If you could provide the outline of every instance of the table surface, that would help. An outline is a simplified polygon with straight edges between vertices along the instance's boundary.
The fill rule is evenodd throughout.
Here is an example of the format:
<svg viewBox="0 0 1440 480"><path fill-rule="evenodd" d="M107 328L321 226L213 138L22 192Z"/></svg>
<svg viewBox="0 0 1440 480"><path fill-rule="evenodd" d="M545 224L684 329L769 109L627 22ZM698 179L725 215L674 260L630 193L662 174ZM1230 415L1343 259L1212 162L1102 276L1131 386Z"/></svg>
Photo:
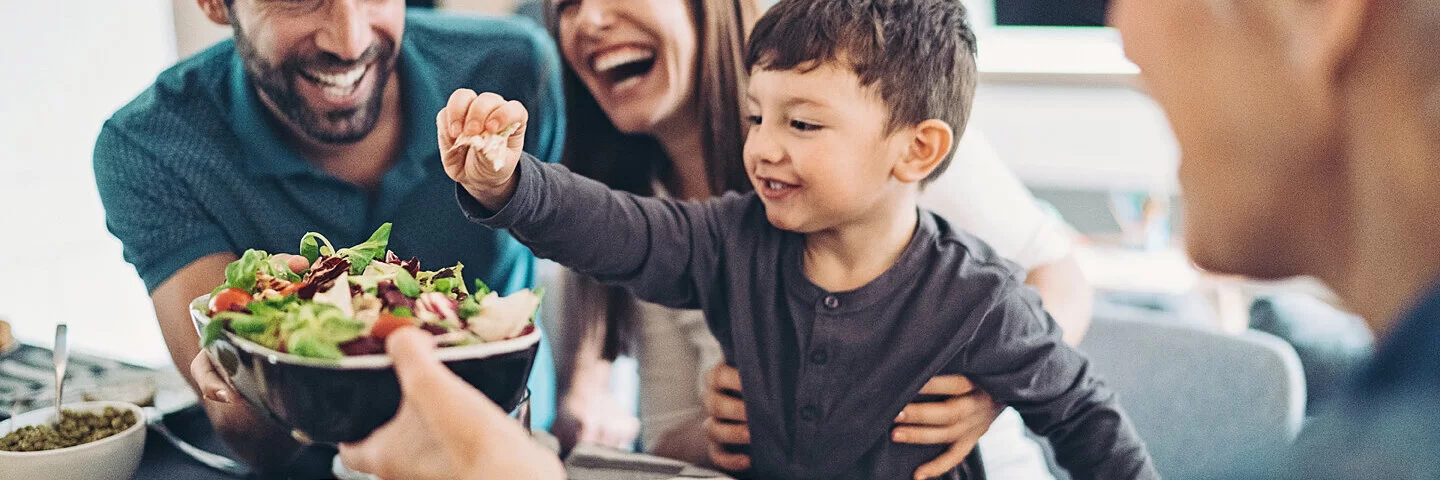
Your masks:
<svg viewBox="0 0 1440 480"><path fill-rule="evenodd" d="M631 480L678 478L725 478L719 474L670 460L647 455L577 449L566 463L569 476L575 480L626 479ZM133 478L141 480L232 480L236 478L200 464L182 453L157 434L147 435L144 455L139 469ZM217 438L204 413L198 406L165 416L165 424L178 436L205 450L233 457L233 453ZM333 478L330 471L334 450L327 447L311 446L301 455L284 477L309 480ZM262 478L253 474L250 478Z"/></svg>

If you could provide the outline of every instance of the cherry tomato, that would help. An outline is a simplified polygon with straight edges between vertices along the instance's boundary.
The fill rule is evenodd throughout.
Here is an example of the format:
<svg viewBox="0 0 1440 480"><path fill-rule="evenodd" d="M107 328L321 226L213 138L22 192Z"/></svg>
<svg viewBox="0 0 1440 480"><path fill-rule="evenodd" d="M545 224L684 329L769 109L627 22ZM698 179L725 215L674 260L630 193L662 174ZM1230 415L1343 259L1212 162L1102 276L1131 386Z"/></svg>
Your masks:
<svg viewBox="0 0 1440 480"><path fill-rule="evenodd" d="M243 311L248 303L252 300L252 296L244 290L233 288L221 291L210 299L209 308L211 315L224 311L229 311L238 306L239 310Z"/></svg>
<svg viewBox="0 0 1440 480"><path fill-rule="evenodd" d="M397 317L388 312L382 312L377 320L371 327L371 336L378 338L385 338L394 331L400 328L414 325L413 321L409 318Z"/></svg>

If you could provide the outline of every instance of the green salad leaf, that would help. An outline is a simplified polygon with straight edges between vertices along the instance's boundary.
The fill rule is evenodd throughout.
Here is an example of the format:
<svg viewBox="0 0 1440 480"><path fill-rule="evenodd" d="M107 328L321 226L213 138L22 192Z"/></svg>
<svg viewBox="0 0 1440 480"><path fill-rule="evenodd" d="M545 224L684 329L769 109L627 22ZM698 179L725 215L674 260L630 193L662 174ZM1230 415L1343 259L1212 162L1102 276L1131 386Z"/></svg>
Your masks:
<svg viewBox="0 0 1440 480"><path fill-rule="evenodd" d="M251 249L245 252L239 259L227 265L225 271L226 283L217 288L213 293L229 288L235 288L249 292L254 289L256 282L256 274L269 260L270 256L266 251Z"/></svg>
<svg viewBox="0 0 1440 480"><path fill-rule="evenodd" d="M202 348L208 348L211 344L222 336L224 328L224 322L217 315L217 318L212 318L210 322L206 324L202 332L201 345Z"/></svg>
<svg viewBox="0 0 1440 480"><path fill-rule="evenodd" d="M414 298L419 296L421 292L421 287L417 280L406 271L400 268L395 274L394 282L400 292L408 297Z"/></svg>
<svg viewBox="0 0 1440 480"><path fill-rule="evenodd" d="M315 303L304 303L293 309L293 313L285 318L280 326L281 337L284 337L291 353L308 357L333 359L342 357L343 353L338 349L338 345L359 337L366 325L362 322L346 317L342 311L331 305Z"/></svg>
<svg viewBox="0 0 1440 480"><path fill-rule="evenodd" d="M334 248L328 239L318 232L309 232L301 239L300 250L300 254L306 258L313 265L316 260L321 256L326 256L334 254Z"/></svg>
<svg viewBox="0 0 1440 480"><path fill-rule="evenodd" d="M371 236L367 241L352 247L340 249L334 253L345 258L351 262L350 274L361 275L373 260L383 259L387 249L389 237L391 232L392 224L388 222L381 225Z"/></svg>
<svg viewBox="0 0 1440 480"><path fill-rule="evenodd" d="M481 307L478 300L483 297L476 295L471 295L461 301L457 311L458 316L462 319L469 319L478 315L481 311Z"/></svg>

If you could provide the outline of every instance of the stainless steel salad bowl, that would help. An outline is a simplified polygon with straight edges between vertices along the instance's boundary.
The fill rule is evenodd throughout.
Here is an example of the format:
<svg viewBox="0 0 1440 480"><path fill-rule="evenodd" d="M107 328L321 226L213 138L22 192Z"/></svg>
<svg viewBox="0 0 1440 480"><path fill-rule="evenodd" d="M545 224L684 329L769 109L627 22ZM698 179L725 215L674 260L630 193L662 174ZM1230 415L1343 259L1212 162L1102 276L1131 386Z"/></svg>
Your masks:
<svg viewBox="0 0 1440 480"><path fill-rule="evenodd" d="M397 412L401 398L399 383L389 357L383 354L352 356L336 359L308 358L276 351L245 339L227 330L205 350L219 370L228 377L242 398L253 407L313 441L332 443L359 441L391 419ZM471 345L440 348L435 354L445 365L507 411L514 411L525 397L526 386L539 346L540 332L533 328L528 333L508 340ZM199 333L210 320L207 310L209 294L196 299L191 305L192 322Z"/></svg>

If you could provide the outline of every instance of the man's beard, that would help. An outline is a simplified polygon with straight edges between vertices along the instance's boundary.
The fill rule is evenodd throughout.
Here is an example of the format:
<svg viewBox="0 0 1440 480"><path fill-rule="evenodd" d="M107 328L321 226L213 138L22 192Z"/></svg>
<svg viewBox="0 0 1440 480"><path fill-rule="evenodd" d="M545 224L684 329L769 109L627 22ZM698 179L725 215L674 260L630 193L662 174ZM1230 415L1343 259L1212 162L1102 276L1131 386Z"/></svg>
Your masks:
<svg viewBox="0 0 1440 480"><path fill-rule="evenodd" d="M285 57L278 66L263 59L246 37L237 22L234 27L235 44L246 71L252 81L273 103L283 117L296 126L307 136L317 141L330 144L350 144L363 140L375 127L382 109L383 95L396 60L396 42L388 37L378 36L375 42L358 59L347 61L325 52L303 57ZM299 91L296 83L310 81L301 76L301 69L329 71L351 68L373 63L372 71L364 74L376 76L370 95L358 103L355 108L323 112L313 107Z"/></svg>

